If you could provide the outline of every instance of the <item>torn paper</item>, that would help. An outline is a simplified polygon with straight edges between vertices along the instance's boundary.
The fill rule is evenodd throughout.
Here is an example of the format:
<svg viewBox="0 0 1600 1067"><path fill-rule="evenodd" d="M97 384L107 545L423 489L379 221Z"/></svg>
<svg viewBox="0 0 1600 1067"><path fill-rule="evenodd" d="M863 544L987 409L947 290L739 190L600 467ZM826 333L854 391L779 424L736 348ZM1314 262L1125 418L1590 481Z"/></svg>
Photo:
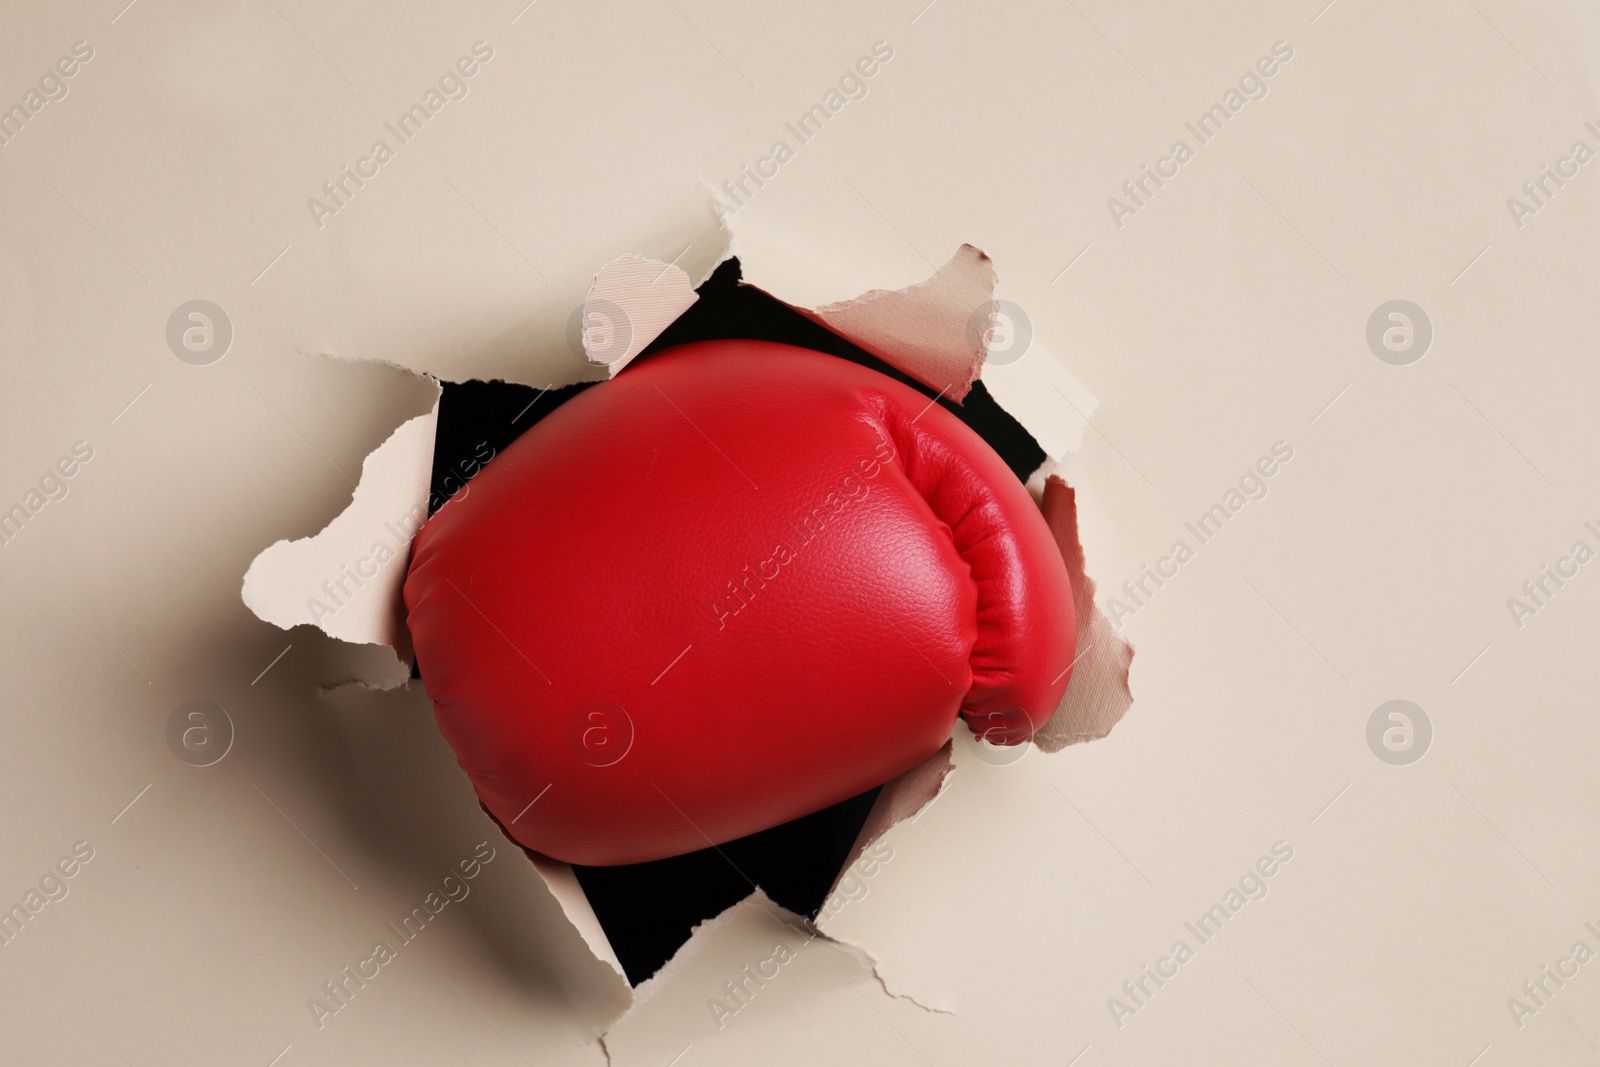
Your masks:
<svg viewBox="0 0 1600 1067"><path fill-rule="evenodd" d="M948 398L961 402L980 377L995 400L1037 440L1048 456L1057 461L1078 448L1098 403L1092 392L1077 379L1038 336L1024 308L997 298L998 273L988 254L965 243L926 280L895 290L872 290L853 298L812 307L788 301L791 307ZM996 328L1001 322L1011 332L1003 357L989 358ZM819 287L792 268L782 278L808 291ZM782 285L763 286L748 280L753 272L746 270L747 283L777 296L786 290Z"/></svg>
<svg viewBox="0 0 1600 1067"><path fill-rule="evenodd" d="M962 244L947 263L924 282L894 291L872 290L852 300L797 311L953 400L962 401L981 374L987 350L987 338L997 276L991 259L971 244Z"/></svg>
<svg viewBox="0 0 1600 1067"><path fill-rule="evenodd" d="M803 1043L811 1060L821 1063L861 1062L863 1050L851 1034L819 1034L810 1015L793 1007L816 997L859 994L876 1000L884 996L863 955L824 936L799 917L777 905L758 889L750 897L694 929L689 940L659 973L636 988L634 1006L609 1029L602 1041L612 1067L661 1067L660 1050L714 1045L717 1062L770 1063L770 1042L784 1038ZM794 995L779 996L775 990L788 987Z"/></svg>
<svg viewBox="0 0 1600 1067"><path fill-rule="evenodd" d="M563 911L568 920L578 932L596 958L607 964L626 982L625 971L569 864L554 860L524 848L524 852Z"/></svg>
<svg viewBox="0 0 1600 1067"><path fill-rule="evenodd" d="M1008 362L988 361L983 368L982 381L994 400L1030 433L1052 461L1060 462L1068 453L1078 451L1099 402L1093 393L1071 373L1045 342L1035 335L1031 338L1025 357ZM1046 463L1046 474L1054 463Z"/></svg>
<svg viewBox="0 0 1600 1067"><path fill-rule="evenodd" d="M915 818L939 796L945 786L952 768L952 743L948 741L926 760L887 783L881 789L861 829L845 863L828 894L818 921L819 927L826 928L826 919L838 910L836 903L840 896L840 884L849 871L890 828L903 820ZM965 730L965 723L958 723L956 729Z"/></svg>
<svg viewBox="0 0 1600 1067"><path fill-rule="evenodd" d="M666 264L631 253L610 261L597 273L589 289L581 314L581 343L589 360L606 367L613 378L699 298L688 275L674 264Z"/></svg>
<svg viewBox="0 0 1600 1067"><path fill-rule="evenodd" d="M404 423L364 461L359 487L347 508L313 537L279 542L259 554L244 578L243 598L256 615L283 628L309 623L344 641L387 645L409 661L402 591L412 536L426 519L438 408L436 391L433 411ZM963 399L980 376L996 398L1056 460L1077 445L1097 401L1036 338L1017 358L987 364L997 273L987 254L965 244L928 279L896 290L874 289L855 298L796 310L951 399ZM849 905L866 866L893 852L895 826L914 821L945 792L953 771L952 745L946 744L937 754L884 786L813 927L774 905L760 892L701 927L660 972L624 998L633 1005L604 1039L613 1057L639 1047L646 1029L681 1027L687 1041L726 1029L750 1005L724 1000L727 1013L706 1007L707 994L687 992L707 968L721 968L723 953L746 954L751 934L791 936L822 961L818 989L838 989L844 981L879 997L886 988L879 967L862 949L829 939L828 929ZM1132 651L1099 613L1084 567L1072 492L1059 478L1045 477L1035 488L1069 570L1079 625L1079 659L1062 705L1034 739L1044 752L1105 735L1131 703L1127 680ZM628 254L601 266L575 319L582 354L614 376L697 301L696 280L671 263ZM589 951L626 990L624 970L569 865L530 855L541 880ZM688 995L694 1011L666 1009Z"/></svg>
<svg viewBox="0 0 1600 1067"><path fill-rule="evenodd" d="M282 539L258 554L245 574L241 594L245 604L260 618L285 629L304 624L314 625L333 637L353 643L387 645L408 663L412 654L410 637L405 625L402 592L412 539L427 517L432 463L440 390L436 382L433 409L406 422L364 460L360 479L349 505L318 534L292 541Z"/></svg>
<svg viewBox="0 0 1600 1067"><path fill-rule="evenodd" d="M1046 479L1041 511L1062 552L1071 582L1077 626L1077 653L1068 687L1054 715L1039 729L1033 740L1043 751L1054 752L1074 743L1106 737L1132 703L1129 679L1133 648L1116 630L1095 602L1095 583L1087 576L1078 529L1075 491L1058 476Z"/></svg>

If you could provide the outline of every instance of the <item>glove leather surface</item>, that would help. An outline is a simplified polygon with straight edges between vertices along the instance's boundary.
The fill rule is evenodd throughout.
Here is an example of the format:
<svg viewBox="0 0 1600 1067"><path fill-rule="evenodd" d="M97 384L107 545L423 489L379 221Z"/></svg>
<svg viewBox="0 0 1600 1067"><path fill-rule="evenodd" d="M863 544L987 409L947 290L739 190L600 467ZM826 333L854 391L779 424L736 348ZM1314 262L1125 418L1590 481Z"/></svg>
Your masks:
<svg viewBox="0 0 1600 1067"><path fill-rule="evenodd" d="M777 825L861 793L919 764L947 741L957 715L995 744L1024 743L1056 708L1068 683L1075 642L1071 589L1060 553L1029 493L982 438L925 396L875 371L829 355L767 342L711 340L659 352L566 402L510 445L418 533L405 587L409 626L440 727L487 808L522 845L556 859L586 865L637 863L703 848Z"/></svg>

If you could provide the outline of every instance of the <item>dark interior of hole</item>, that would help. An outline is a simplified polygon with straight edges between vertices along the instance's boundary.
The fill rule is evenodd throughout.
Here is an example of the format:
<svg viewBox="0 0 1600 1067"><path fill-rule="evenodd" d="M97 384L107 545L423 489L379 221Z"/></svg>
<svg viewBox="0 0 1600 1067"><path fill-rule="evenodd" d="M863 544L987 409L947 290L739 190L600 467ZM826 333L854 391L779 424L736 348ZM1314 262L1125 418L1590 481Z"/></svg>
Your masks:
<svg viewBox="0 0 1600 1067"><path fill-rule="evenodd" d="M814 918L851 848L879 790L875 789L814 814L714 848L649 863L617 867L573 868L630 980L635 986L659 969L689 937L694 925L721 913L760 886L777 903L801 915ZM734 259L725 262L698 288L699 300L645 349L646 353L693 341L727 338L766 340L813 349L869 366L933 398L937 393L757 289L741 285L739 262ZM594 382L545 391L503 382L444 383L439 413L432 472L430 514L466 483L489 447L497 454L535 423ZM1046 458L1028 431L998 406L979 381L961 405L944 398L937 401L985 439L1022 481Z"/></svg>

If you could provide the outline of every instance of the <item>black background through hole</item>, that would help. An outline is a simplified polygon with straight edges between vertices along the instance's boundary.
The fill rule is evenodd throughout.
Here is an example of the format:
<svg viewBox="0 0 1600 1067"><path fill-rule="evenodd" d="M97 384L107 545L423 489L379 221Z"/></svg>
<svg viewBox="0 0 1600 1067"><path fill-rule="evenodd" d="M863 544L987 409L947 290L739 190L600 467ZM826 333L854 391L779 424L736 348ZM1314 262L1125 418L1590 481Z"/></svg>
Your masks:
<svg viewBox="0 0 1600 1067"><path fill-rule="evenodd" d="M822 811L720 846L645 864L616 867L574 867L574 871L631 982L636 985L656 972L686 940L696 924L721 913L760 886L775 902L799 914L814 918L847 856L879 791L874 789ZM496 454L565 401L596 383L585 383L544 391L507 382L444 383L439 412L431 480L430 514L461 487L488 446ZM734 259L725 262L699 287L699 300L645 349L645 353L693 341L726 338L765 340L813 349L871 367L933 398L937 393L758 290L740 284L740 264ZM1026 430L998 406L979 381L961 405L943 398L938 401L986 440L1021 480L1026 480L1046 456Z"/></svg>

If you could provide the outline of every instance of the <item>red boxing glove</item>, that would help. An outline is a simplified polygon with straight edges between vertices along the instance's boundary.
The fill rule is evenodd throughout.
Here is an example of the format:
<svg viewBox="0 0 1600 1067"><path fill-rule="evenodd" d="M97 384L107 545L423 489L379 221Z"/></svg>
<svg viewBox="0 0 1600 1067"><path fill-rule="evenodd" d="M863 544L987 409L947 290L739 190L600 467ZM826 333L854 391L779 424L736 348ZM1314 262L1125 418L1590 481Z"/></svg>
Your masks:
<svg viewBox="0 0 1600 1067"><path fill-rule="evenodd" d="M488 810L521 845L556 859L589 866L644 862L716 845L803 816L877 786L917 765L945 744L959 712L977 734L999 744L1025 743L1055 710L1067 685L1076 640L1071 591L1061 554L1026 488L987 444L948 411L881 373L827 354L760 341L709 341L663 351L567 401L513 443L417 535L404 592L414 644L441 728Z"/></svg>

